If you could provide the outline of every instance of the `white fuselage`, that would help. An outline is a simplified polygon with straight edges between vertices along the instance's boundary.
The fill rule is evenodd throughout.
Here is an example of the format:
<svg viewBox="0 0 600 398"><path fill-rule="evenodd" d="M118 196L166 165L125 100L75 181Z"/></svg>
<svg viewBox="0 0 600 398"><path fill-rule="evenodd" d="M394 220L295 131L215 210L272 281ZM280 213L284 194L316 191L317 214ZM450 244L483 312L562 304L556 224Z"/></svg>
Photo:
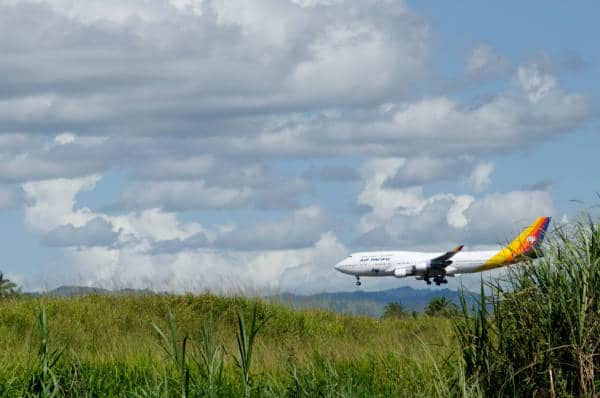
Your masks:
<svg viewBox="0 0 600 398"><path fill-rule="evenodd" d="M420 279L426 274L429 260L444 254L443 252L385 251L378 251L374 252L362 252L354 253L335 265L335 269L346 274L358 276L394 276L399 277L414 276ZM453 276L459 274L477 272L499 250L492 250L490 251L482 251L460 252L452 257L452 264L446 268L446 276Z"/></svg>

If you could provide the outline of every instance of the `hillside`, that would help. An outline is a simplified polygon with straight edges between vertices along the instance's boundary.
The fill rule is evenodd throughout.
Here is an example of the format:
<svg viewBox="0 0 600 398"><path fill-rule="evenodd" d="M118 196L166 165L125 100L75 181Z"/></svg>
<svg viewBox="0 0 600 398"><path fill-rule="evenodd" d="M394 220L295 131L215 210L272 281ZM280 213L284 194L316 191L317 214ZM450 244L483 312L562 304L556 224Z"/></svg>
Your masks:
<svg viewBox="0 0 600 398"><path fill-rule="evenodd" d="M260 300L209 295L187 296L94 294L73 297L27 296L0 300L0 396L21 396L32 389L45 387L57 390L59 395L132 396L177 396L183 380L179 365L166 352L174 353L168 317L168 308L174 312L180 358L184 335L188 336L185 367L190 376L190 396L203 395L207 387L206 370L202 365L202 353L206 351L205 338L201 333L203 327L222 354L222 377L219 382L219 396L241 396L243 389L243 374L237 364L240 355L235 335L240 331L236 313L241 310L249 330L253 306L257 307L257 319L267 321L256 337L250 372L253 396L313 396L318 393L327 396L340 396L340 391L362 396L419 395L435 395L434 378L441 380L442 374L434 374L433 362L441 365L455 346L449 320L425 317L381 320L367 317L346 315L320 310L295 310L285 306ZM45 308L48 334L47 346L43 349L38 318L41 308ZM54 363L54 351L62 354L45 374L43 364ZM154 325L164 332L167 341L163 343Z"/></svg>
<svg viewBox="0 0 600 398"><path fill-rule="evenodd" d="M379 291L362 291L321 293L309 295L301 295L290 293L282 293L278 295L264 297L269 301L300 309L318 309L329 310L340 313L378 317L382 316L385 305L391 302L400 302L407 310L421 312L434 297L444 297L459 305L459 292L447 289L416 289L409 287L398 288ZM55 297L73 297L92 294L103 295L166 295L166 293L157 293L146 289L142 290L132 289L122 289L114 291L96 287L74 286L61 286L43 294ZM470 295L467 295L467 300L470 300ZM34 296L41 296L39 293Z"/></svg>
<svg viewBox="0 0 600 398"><path fill-rule="evenodd" d="M433 297L444 297L459 305L459 292L447 289L414 289L408 286L380 291L364 291L321 293L310 295L297 295L289 293L283 293L278 296L282 303L292 304L295 308L317 308L330 310L338 312L378 317L382 315L385 305L392 302L400 302L407 310L422 312Z"/></svg>

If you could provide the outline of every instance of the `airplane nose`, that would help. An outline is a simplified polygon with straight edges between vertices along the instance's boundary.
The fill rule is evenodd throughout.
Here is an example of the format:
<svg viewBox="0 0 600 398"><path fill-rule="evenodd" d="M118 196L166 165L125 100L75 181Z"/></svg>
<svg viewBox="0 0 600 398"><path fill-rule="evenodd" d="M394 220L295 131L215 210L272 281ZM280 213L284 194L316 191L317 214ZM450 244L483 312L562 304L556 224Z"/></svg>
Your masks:
<svg viewBox="0 0 600 398"><path fill-rule="evenodd" d="M341 262L337 263L334 267L335 269L339 271L343 270L344 266L343 262Z"/></svg>

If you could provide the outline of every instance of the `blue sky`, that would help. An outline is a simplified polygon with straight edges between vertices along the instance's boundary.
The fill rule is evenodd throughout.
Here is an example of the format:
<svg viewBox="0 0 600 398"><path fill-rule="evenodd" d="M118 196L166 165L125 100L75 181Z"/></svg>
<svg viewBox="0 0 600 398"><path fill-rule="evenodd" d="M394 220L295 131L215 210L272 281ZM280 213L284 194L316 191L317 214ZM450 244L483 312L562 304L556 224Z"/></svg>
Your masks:
<svg viewBox="0 0 600 398"><path fill-rule="evenodd" d="M147 287L172 291L285 290L304 292L352 289L351 281L330 267L352 250L384 248L442 250L460 243L472 248L496 246L539 215L552 215L557 224L599 203L595 160L599 154L598 113L600 82L595 3L505 2L490 5L479 2L311 1L263 1L151 0L74 2L67 0L0 1L0 46L2 50L0 96L0 236L4 244L2 270L26 289L44 289L70 283L110 287ZM378 289L416 282L373 280L363 288Z"/></svg>

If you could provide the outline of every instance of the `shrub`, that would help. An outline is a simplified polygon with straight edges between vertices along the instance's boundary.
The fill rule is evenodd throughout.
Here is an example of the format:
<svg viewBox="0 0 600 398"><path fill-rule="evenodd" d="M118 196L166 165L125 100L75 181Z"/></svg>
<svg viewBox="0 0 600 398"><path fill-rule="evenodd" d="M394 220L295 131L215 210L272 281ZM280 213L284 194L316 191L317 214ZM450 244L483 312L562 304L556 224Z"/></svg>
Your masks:
<svg viewBox="0 0 600 398"><path fill-rule="evenodd" d="M382 317L385 318L402 318L407 317L409 313L405 307L401 303L397 302L392 302L385 305L384 310Z"/></svg>

